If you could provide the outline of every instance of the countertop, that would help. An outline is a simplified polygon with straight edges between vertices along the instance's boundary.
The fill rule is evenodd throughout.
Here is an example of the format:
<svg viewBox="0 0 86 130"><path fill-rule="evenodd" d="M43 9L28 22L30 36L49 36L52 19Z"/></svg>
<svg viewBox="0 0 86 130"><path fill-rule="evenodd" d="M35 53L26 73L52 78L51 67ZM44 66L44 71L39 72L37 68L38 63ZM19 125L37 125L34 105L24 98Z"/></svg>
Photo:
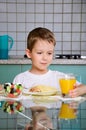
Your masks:
<svg viewBox="0 0 86 130"><path fill-rule="evenodd" d="M74 65L72 64L79 65L86 65L86 59L53 59L52 64L65 64L68 65L66 64ZM27 58L17 57L11 57L13 58L9 58L8 60L0 60L0 64L31 64L31 60Z"/></svg>
<svg viewBox="0 0 86 130"><path fill-rule="evenodd" d="M46 98L41 98L37 96L36 98L34 97L31 98L31 95L27 96L22 100L21 99L19 100L18 98L14 99L11 98L10 100L6 99L0 101L1 105L0 114L0 130L21 130L19 129L24 130L26 125L29 127L32 121L34 122L32 126L34 127L33 130L36 127L40 128L38 129L43 129L50 130L50 125L53 130L63 130L61 129L70 130L86 130L86 101L81 99L79 98L81 97L77 97L78 99L79 100L75 100L72 98L73 100L66 98L68 100L63 101L64 99L60 96L47 96L49 97L43 96ZM61 100L57 97L59 97L63 100ZM25 98L28 97L28 99ZM73 102L72 106L71 104ZM71 108L69 106L71 105ZM9 107L9 112L8 110ZM66 107L66 112L65 110ZM10 123L11 125L8 124ZM40 120L39 118L40 116ZM4 123L4 127L3 125Z"/></svg>

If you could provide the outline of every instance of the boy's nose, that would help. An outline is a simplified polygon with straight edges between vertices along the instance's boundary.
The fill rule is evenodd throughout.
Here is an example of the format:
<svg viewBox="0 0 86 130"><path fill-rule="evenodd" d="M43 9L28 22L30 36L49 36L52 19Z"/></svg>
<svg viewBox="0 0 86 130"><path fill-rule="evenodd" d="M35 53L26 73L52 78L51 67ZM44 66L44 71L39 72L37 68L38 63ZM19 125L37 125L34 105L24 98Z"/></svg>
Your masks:
<svg viewBox="0 0 86 130"><path fill-rule="evenodd" d="M45 54L43 54L43 59L47 59L47 55Z"/></svg>

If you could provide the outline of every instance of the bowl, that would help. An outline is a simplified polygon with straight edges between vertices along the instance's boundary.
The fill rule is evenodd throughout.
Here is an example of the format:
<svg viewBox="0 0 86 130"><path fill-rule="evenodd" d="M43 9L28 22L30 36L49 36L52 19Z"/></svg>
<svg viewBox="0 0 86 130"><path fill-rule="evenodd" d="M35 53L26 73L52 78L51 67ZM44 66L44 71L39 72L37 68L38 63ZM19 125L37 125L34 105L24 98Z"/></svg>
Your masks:
<svg viewBox="0 0 86 130"><path fill-rule="evenodd" d="M5 96L12 98L15 98L21 95L22 93L23 86L20 84L6 83L4 84Z"/></svg>

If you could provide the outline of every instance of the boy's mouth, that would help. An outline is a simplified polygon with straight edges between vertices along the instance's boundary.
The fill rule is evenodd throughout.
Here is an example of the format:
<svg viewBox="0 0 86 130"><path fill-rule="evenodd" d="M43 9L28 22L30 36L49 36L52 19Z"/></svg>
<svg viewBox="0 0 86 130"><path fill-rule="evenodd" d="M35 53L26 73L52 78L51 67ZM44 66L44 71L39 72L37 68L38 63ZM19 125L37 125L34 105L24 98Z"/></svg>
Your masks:
<svg viewBox="0 0 86 130"><path fill-rule="evenodd" d="M47 65L47 63L43 62L40 63L43 65Z"/></svg>

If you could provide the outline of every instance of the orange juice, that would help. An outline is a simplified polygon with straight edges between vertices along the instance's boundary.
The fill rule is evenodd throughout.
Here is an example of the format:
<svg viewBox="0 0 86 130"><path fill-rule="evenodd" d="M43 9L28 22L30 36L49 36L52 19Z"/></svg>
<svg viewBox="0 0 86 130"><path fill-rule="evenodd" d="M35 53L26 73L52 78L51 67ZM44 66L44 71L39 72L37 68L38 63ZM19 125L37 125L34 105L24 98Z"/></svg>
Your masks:
<svg viewBox="0 0 86 130"><path fill-rule="evenodd" d="M69 107L69 104L63 103L62 104L62 105L60 109L59 118L66 119L72 119L76 118L76 113L75 115L74 109Z"/></svg>
<svg viewBox="0 0 86 130"><path fill-rule="evenodd" d="M71 91L74 87L75 82L76 84L76 79L74 78L67 78L69 79L65 78L64 78L60 79L59 83L60 81L60 85L62 93L63 94L68 94L69 92L70 89Z"/></svg>

